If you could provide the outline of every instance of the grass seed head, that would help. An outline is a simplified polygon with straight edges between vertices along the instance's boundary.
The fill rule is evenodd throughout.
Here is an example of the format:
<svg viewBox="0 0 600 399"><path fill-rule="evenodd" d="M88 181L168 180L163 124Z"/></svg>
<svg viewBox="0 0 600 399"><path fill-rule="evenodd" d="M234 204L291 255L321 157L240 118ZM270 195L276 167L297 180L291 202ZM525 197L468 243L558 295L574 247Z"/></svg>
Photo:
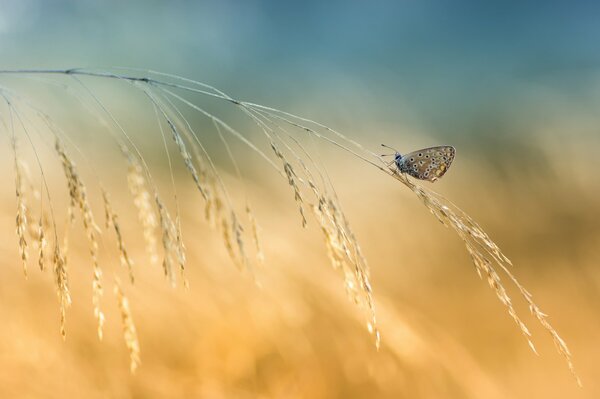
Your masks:
<svg viewBox="0 0 600 399"><path fill-rule="evenodd" d="M138 218L142 226L144 240L146 244L146 251L150 258L150 262L154 264L159 260L157 246L156 229L158 225L157 216L152 203L152 196L148 189L146 180L140 163L131 156L128 157L129 164L127 177L128 185L135 206L138 212Z"/></svg>
<svg viewBox="0 0 600 399"><path fill-rule="evenodd" d="M78 173L75 163L71 159L65 150L61 142L57 137L55 143L55 148L59 156L67 182L71 203L79 209L81 214L84 227L89 244L89 249L92 260L93 270L92 293L92 298L94 309L94 314L97 320L98 326L98 337L102 340L103 330L103 326L105 318L100 306L103 293L102 280L102 271L98 262L98 240L97 235L100 230L94 221L94 217L88 200L86 188Z"/></svg>
<svg viewBox="0 0 600 399"><path fill-rule="evenodd" d="M125 343L129 353L130 361L130 371L134 374L141 363L140 352L140 346L135 325L133 319L128 299L125 295L121 287L120 281L116 277L114 288L114 293L117 299L120 312L123 329L123 335Z"/></svg>
<svg viewBox="0 0 600 399"><path fill-rule="evenodd" d="M111 205L108 192L103 189L102 192L103 195L106 223L107 228L113 228L117 239L117 244L119 252L119 256L121 265L128 270L130 280L132 284L134 283L133 262L130 258L126 249L117 214L116 214Z"/></svg>

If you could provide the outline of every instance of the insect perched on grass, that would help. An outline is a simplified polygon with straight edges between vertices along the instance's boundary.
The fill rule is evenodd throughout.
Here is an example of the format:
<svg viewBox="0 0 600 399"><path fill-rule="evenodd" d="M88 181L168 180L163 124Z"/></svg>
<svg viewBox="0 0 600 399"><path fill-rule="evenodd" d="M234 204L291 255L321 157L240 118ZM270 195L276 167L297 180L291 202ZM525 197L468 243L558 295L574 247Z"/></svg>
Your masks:
<svg viewBox="0 0 600 399"><path fill-rule="evenodd" d="M382 156L394 156L394 160L390 164L394 163L400 173L406 173L415 178L422 180L426 180L433 182L442 177L450 167L455 155L455 148L451 146L439 146L422 149L403 155L393 148L383 144L381 146L394 150L395 154L385 154Z"/></svg>

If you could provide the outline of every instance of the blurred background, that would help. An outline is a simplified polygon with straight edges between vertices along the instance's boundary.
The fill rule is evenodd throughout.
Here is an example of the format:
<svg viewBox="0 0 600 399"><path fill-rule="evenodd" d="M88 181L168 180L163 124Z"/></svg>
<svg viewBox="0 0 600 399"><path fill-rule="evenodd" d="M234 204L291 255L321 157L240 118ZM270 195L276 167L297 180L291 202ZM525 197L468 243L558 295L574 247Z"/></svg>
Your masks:
<svg viewBox="0 0 600 399"><path fill-rule="evenodd" d="M529 325L540 356L533 353L485 281L479 279L460 239L439 224L404 186L342 151L322 142L322 156L369 263L382 337L382 349L376 351L355 306L346 297L342 282L330 266L315 223L302 230L289 186L241 146L233 149L247 176L246 189L261 227L267 262L259 272L261 289L231 264L220 238L203 220L201 199L181 162L174 164L188 254L189 289L169 287L159 267L149 265L125 179L125 164L104 130L67 95L45 81L0 74L0 85L16 90L55 117L88 158L75 158L80 166L89 161L111 191L137 271L136 285L124 284L140 337L142 365L132 376L110 281L120 272L113 236L106 233L101 248L106 280L107 331L103 342L97 340L91 304L91 268L85 239L74 239L70 246L73 304L67 316L67 339L63 343L59 331L58 304L51 274L31 268L28 280L23 279L14 231L15 205L12 172L0 194L1 257L0 312L0 392L2 397L345 398L353 397L594 398L600 396L598 369L600 322L600 183L597 150L600 144L600 4L590 1L554 2L332 1L328 2L232 1L81 1L3 0L0 4L0 69L128 66L167 72L209 83L240 99L275 107L324 123L377 152L382 141L405 152L433 145L452 144L458 153L450 172L431 187L453 201L480 223L515 265L513 270L569 345L584 388L578 388L547 333L536 324L513 290L515 305ZM169 173L151 107L123 83L90 78L85 81L100 95L142 148L165 192L169 194ZM192 101L201 103L257 141L260 133L229 104L194 96ZM211 131L205 137L234 197L246 195L232 177L233 169ZM97 179L90 170L83 173L99 220L103 211ZM2 170L13 171L8 135L2 133ZM65 187L58 164L47 171L58 192ZM65 192L54 199L57 210L66 208ZM200 119L193 121L201 129L210 125ZM28 162L33 171L36 163L30 152Z"/></svg>

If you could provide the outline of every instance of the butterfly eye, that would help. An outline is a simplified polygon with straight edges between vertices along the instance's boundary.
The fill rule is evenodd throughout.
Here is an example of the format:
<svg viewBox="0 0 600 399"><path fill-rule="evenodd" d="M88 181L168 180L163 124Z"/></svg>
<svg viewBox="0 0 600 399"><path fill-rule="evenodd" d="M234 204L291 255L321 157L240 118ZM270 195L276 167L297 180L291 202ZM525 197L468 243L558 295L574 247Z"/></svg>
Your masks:
<svg viewBox="0 0 600 399"><path fill-rule="evenodd" d="M410 158L410 161L413 162L414 162L414 158Z"/></svg>
<svg viewBox="0 0 600 399"><path fill-rule="evenodd" d="M424 175L426 177L430 176L429 175L429 172L425 172Z"/></svg>
<svg viewBox="0 0 600 399"><path fill-rule="evenodd" d="M418 156L421 157L424 155L421 153L419 153Z"/></svg>
<svg viewBox="0 0 600 399"><path fill-rule="evenodd" d="M429 155L424 156L427 158L429 158Z"/></svg>

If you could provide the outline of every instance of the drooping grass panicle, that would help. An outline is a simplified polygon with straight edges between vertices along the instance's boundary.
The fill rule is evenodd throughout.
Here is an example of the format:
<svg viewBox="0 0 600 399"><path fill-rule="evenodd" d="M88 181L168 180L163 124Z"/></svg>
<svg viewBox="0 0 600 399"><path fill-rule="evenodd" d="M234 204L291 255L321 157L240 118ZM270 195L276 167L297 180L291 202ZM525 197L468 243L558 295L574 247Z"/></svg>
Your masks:
<svg viewBox="0 0 600 399"><path fill-rule="evenodd" d="M39 267L43 270L44 266L44 252L47 242L44 232L44 226L43 221L47 220L44 211L42 197L39 192L35 189L28 166L24 159L20 159L17 147L17 140L14 128L13 111L13 104L9 103L11 118L11 128L12 132L11 145L14 154L15 176L17 204L16 231L19 242L19 249L25 275L27 275L28 244L25 236L27 231L32 240L37 244L39 257L38 262ZM36 224L32 209L27 203L27 194L30 193L33 199L40 201L40 214L39 223ZM18 119L22 122L22 118L17 113L16 109L14 109Z"/></svg>
<svg viewBox="0 0 600 399"><path fill-rule="evenodd" d="M558 350L565 358L569 368L579 383L579 379L574 370L570 352L556 331L546 320L546 316L532 300L531 296L508 269L511 263L489 236L465 213L453 204L442 197L413 183L407 176L400 174L394 169L388 169L386 163L376 154L367 150L361 145L338 132L314 121L268 107L242 102L243 104L259 110L264 115L279 120L306 131L319 139L329 142L401 181L410 188L442 223L453 227L459 236L464 241L480 275L485 274L491 287L495 290L499 298L507 307L509 313L527 339L532 349L536 351L530 339L529 330L517 315L497 273L492 266L492 260L502 269L518 288L523 298L528 304L532 313L553 338ZM342 144L320 133L315 129L305 124L312 124L343 139ZM357 152L343 143L344 141L355 147ZM339 255L334 260L339 264ZM358 151L368 154L363 156Z"/></svg>
<svg viewBox="0 0 600 399"><path fill-rule="evenodd" d="M324 235L326 246L333 268L341 271L344 278L346 290L351 299L367 312L367 329L375 338L375 344L378 349L380 342L380 333L377 325L373 295L369 277L369 268L346 218L342 210L334 188L323 165L319 165L304 146L289 132L269 116L256 111L242 104L247 114L253 118L270 139L276 138L296 160L301 167L304 177L296 179L303 185L307 186L314 195L316 202L311 207ZM310 168L304 160L303 157L286 142L284 138L288 138L310 164ZM275 144L271 141L272 148L279 159L285 158ZM321 183L321 189L317 184L311 167L318 173ZM300 192L299 184L294 184L296 192ZM284 161L288 165L292 166L289 162Z"/></svg>
<svg viewBox="0 0 600 399"><path fill-rule="evenodd" d="M56 286L57 295L59 299L60 319L60 330L63 340L66 336L66 309L71 305L71 298L69 289L66 259L58 242L58 236L56 222L53 209L51 197L44 171L40 158L33 142L28 132L24 119L9 98L5 88L0 88L0 93L6 101L11 116L12 138L13 147L17 172L20 176L16 178L21 184L23 176L21 170L26 170L26 164L18 159L16 148L16 136L14 133L14 126L13 113L19 121L24 134L31 146L39 168L42 182L48 202L48 206L52 222L54 235L54 249L52 259L54 279ZM38 262L40 269L44 269L44 252L47 242L44 231L47 222L47 218L43 207L41 207L39 223L37 234L39 249L39 258ZM40 204L42 205L42 198L40 195ZM20 217L20 223L25 221ZM23 187L20 183L17 187Z"/></svg>
<svg viewBox="0 0 600 399"><path fill-rule="evenodd" d="M242 104L245 111L261 128L270 141L275 153L278 158L285 158L282 153L272 140L277 139L296 160L304 173L303 179L297 179L301 184L307 186L314 195L317 203L311 206L324 234L326 246L334 269L339 269L344 277L346 290L354 302L367 312L367 330L374 335L376 348L380 346L380 335L376 320L374 303L371 285L369 279L369 269L344 214L341 209L331 181L324 178L327 174L325 167L317 163L303 145L284 128L271 118ZM323 187L318 187L312 170L304 160L302 156L283 139L288 138L299 150L318 174ZM300 186L296 184L296 190L300 193ZM288 165L292 166L288 161L284 161ZM329 190L333 191L333 195L329 194Z"/></svg>
<svg viewBox="0 0 600 399"><path fill-rule="evenodd" d="M133 156L128 156L128 163L129 163L127 176L128 188L133 198L133 202L138 211L138 218L142 226L144 240L146 244L146 253L149 255L151 263L157 263L159 258L158 254L157 245L156 230L158 223L156 212L152 204L153 199L147 186L147 181L144 175L142 167L138 161Z"/></svg>
<svg viewBox="0 0 600 399"><path fill-rule="evenodd" d="M20 169L20 176L18 180L22 182L21 194L23 198L27 198L27 194L30 194L34 201L39 201L40 207L39 216L36 216L32 207L26 206L25 216L27 220L28 233L37 248L38 259L37 263L42 272L45 268L45 253L48 243L46 235L46 231L50 225L44 204L44 200L40 190L36 189L33 183L31 174L28 165L24 160L19 161Z"/></svg>
<svg viewBox="0 0 600 399"><path fill-rule="evenodd" d="M102 272L98 260L98 233L100 230L95 222L91 207L88 200L86 188L79 175L75 164L67 153L61 141L57 138L55 144L55 149L60 158L64 174L67 180L69 195L72 206L76 206L79 210L81 214L85 232L89 243L90 255L92 259L93 273L92 290L93 294L92 298L94 307L94 314L98 323L98 336L102 340L104 319L104 315L101 309L101 299L103 294L102 279Z"/></svg>
<svg viewBox="0 0 600 399"><path fill-rule="evenodd" d="M375 345L379 349L381 338L377 323L373 294L369 277L368 266L353 235L349 230L349 226L344 221L344 217L334 198L323 195L317 204L312 206L313 213L321 228L330 261L333 267L341 273L344 279L344 286L349 297L366 312L367 320L367 329L375 338Z"/></svg>
<svg viewBox="0 0 600 399"><path fill-rule="evenodd" d="M110 228L114 229L117 241L117 246L118 246L120 262L123 267L127 269L131 283L134 284L133 262L129 256L124 241L124 239L119 222L118 217L111 205L108 192L102 187L102 192L105 210L106 228Z"/></svg>
<svg viewBox="0 0 600 399"><path fill-rule="evenodd" d="M18 160L16 139L13 134L12 142L12 146L14 154L15 180L15 187L17 207L16 218L16 232L18 239L18 246L24 274L27 278L27 262L29 257L28 252L28 244L25 236L28 229L28 220L27 216L28 212L28 208L26 203L22 169Z"/></svg>
<svg viewBox="0 0 600 399"><path fill-rule="evenodd" d="M147 92L155 107L155 111L159 110L166 121L172 134L172 138L175 143L187 169L192 177L200 193L201 193L205 200L208 199L207 194L200 179L200 176L193 162L193 159L182 136L174 122L173 122L164 109L149 92ZM162 131L162 125L159 120L159 125Z"/></svg>
<svg viewBox="0 0 600 399"><path fill-rule="evenodd" d="M248 204L246 207L247 216L251 226L252 231L252 235L255 247L256 253L256 258L259 264L264 264L265 260L265 257L261 241L261 236L260 232L261 230L260 226L257 221L252 209Z"/></svg>
<svg viewBox="0 0 600 399"><path fill-rule="evenodd" d="M528 305L531 313L551 336L559 353L564 357L569 369L580 386L580 379L575 371L571 354L565 342L559 335L552 325L547 320L547 316L533 300L532 295L526 290L509 269L511 263L486 233L462 210L442 196L413 182L405 174L401 174L395 170L391 170L392 175L415 193L422 202L439 221L446 226L452 228L464 242L480 277L485 276L490 286L495 292L500 301L507 307L509 314L527 340L532 350L536 352L527 327L517 314L510 298L498 274L494 268L494 264L501 269L517 288L522 297Z"/></svg>
<svg viewBox="0 0 600 399"><path fill-rule="evenodd" d="M60 315L60 331L63 338L66 338L66 310L71 304L71 298L70 294L66 259L58 243L55 243L52 261L57 294L59 299Z"/></svg>
<svg viewBox="0 0 600 399"><path fill-rule="evenodd" d="M37 107L21 97L17 96L18 99L34 112L34 113L48 129L54 139L54 150L58 153L64 171L65 165L63 157L57 149L57 143L62 143L63 139L67 141L81 155L84 160L88 161L86 156L63 130L57 125L54 122L50 116ZM41 162L35 146L30 136L26 127L26 122L33 126L35 131L42 137L41 132L25 114L21 115L17 108L13 108L18 119L27 138L30 143L36 158L40 171L42 182L42 186L45 190L54 232L54 239L58 243L58 235L50 193L45 175L43 166ZM32 189L34 197L40 199L41 214L39 220L38 225L34 226L33 221L30 226L31 235L38 240L39 254L39 266L43 269L43 261L45 242L45 237L44 230L48 225L48 217L44 211L43 204L43 199L39 192L33 188L33 184L30 181L29 185ZM66 254L68 250L68 229L75 220L74 208L79 207L83 203L87 203L87 196L85 192L85 187L80 181L83 202L77 203L76 198L69 194L70 201L67 210L68 215L62 252L66 260ZM88 203L87 206L88 211L83 217L84 224L91 225L95 231L99 233L99 228L93 223L89 224L89 222L94 220ZM97 251L97 239L96 245L90 244L90 251ZM98 179L98 177L92 164L88 165ZM29 181L30 179L25 163L25 175ZM86 227L86 232L89 238L90 236L89 232ZM64 148L63 143L60 147ZM32 222L33 218L29 218ZM97 288L95 292L99 292Z"/></svg>
<svg viewBox="0 0 600 399"><path fill-rule="evenodd" d="M210 85L172 75L143 71L143 76L82 69L62 70L0 71L6 73L60 74L69 76L81 85L118 129L114 136L129 161L128 183L143 227L145 240L152 258L156 258L155 229L160 226L164 253L163 269L173 284L175 261L183 268L185 253L181 231L181 219L178 209L174 221L159 196L145 160L133 140L105 105L83 81L81 77L113 79L131 83L149 97L157 115L166 121L179 154L206 202L205 211L207 218L220 228L227 249L233 259L245 259L244 230L227 189L200 137L173 102L179 101L212 121L237 169L236 164L222 132L241 142L261 157L284 178L292 189L304 226L307 222L304 209L311 209L322 231L332 264L343 276L346 289L351 298L368 313L367 329L375 335L377 347L379 340L369 268L356 237L341 206L332 183L323 164L318 164L298 140L296 129L311 138L329 143L402 182L445 225L452 228L464 242L480 276L485 278L534 350L527 327L517 314L498 271L502 272L517 288L534 316L550 334L560 353L564 356L571 371L575 375L570 352L565 343L548 321L547 317L533 301L531 294L523 287L509 269L510 261L484 231L468 215L442 196L416 184L406 176L391 168L376 154L339 132L315 121L267 106L237 100ZM83 184L77 174L73 163L66 154L56 135L57 151L61 157L72 204L80 209L90 244L94 267L94 304L97 316L101 315L96 299L101 295L100 270L97 264L97 247L93 219ZM193 93L224 101L238 108L259 126L275 156L269 156L249 137L179 94L180 92ZM66 270L66 259L55 241L53 262L61 306L61 328L64 332L64 310L70 302ZM139 347L132 321L125 334L132 361L132 371L139 363ZM131 319L127 303L117 281L115 288L119 301L124 322ZM262 253L258 239L258 229L247 201L246 208L258 254ZM17 225L25 225L26 211L18 208ZM311 205L307 190L315 197ZM114 226L117 217L110 216Z"/></svg>
<svg viewBox="0 0 600 399"><path fill-rule="evenodd" d="M206 210L215 209L221 220L219 224L223 230L223 236L226 248L234 261L240 268L245 269L249 267L244 247L243 230L224 183L217 171L209 155L188 121L169 99L165 97L166 105L160 99L148 91L146 92L152 101L155 108L159 110L166 121L172 133L173 138L186 165L203 197L207 200ZM187 138L193 149L196 159L200 166L201 174L196 171L192 157L188 151L184 136ZM209 169L204 168L204 159L210 165ZM224 205L228 210L227 214L222 212ZM233 243L236 244L237 251L234 251ZM162 134L162 127L159 120L159 124Z"/></svg>
<svg viewBox="0 0 600 399"><path fill-rule="evenodd" d="M243 236L244 229L224 182L220 176L210 156L191 125L183 115L168 97L170 96L206 116L213 122L218 135L224 146L235 168L238 180L242 181L240 170L232 154L229 146L221 131L226 131L246 144L264 158L277 169L276 165L262 152L237 131L213 115L169 90L160 87L160 92L167 94L164 98L168 105L176 114L176 120L181 120L184 134L191 144L200 165L205 160L209 167L207 173L209 183L212 187L212 196L208 200L206 206L207 220L212 218L221 220L215 225L221 228L225 246L230 256L241 269L250 269L251 265L246 254ZM254 233L255 243L259 235ZM246 207L248 207L248 199L246 195ZM257 257L261 252L257 248ZM235 243L236 251L233 244Z"/></svg>
<svg viewBox="0 0 600 399"><path fill-rule="evenodd" d="M228 142L223 133L220 126L213 119L213 124L220 140L226 150L229 159L234 168L238 182L242 186L244 191L246 215L251 227L252 238L255 246L256 258L259 264L264 264L264 251L263 253L259 232L259 225L250 205L250 202L246 188L246 183L240 168ZM233 227L236 233L239 253L243 261L247 268L251 267L246 255L242 236L243 228L235 219L235 222ZM237 218L233 213L232 218Z"/></svg>
<svg viewBox="0 0 600 399"><path fill-rule="evenodd" d="M135 325L133 319L128 299L125 295L118 278L115 278L114 287L114 294L115 294L120 312L123 329L123 335L125 343L129 353L130 363L130 371L134 374L141 363L140 350L140 346Z"/></svg>
<svg viewBox="0 0 600 399"><path fill-rule="evenodd" d="M107 124L101 114L97 115L117 142L120 150L127 161L128 165L127 179L128 187L138 214L138 218L142 226L144 240L146 245L146 251L152 263L157 263L159 258L157 247L156 229L160 226L163 234L163 248L167 248L163 265L166 271L171 271L173 251L173 241L178 242L180 247L175 250L178 254L178 259L185 259L182 249L181 235L173 232L173 224L171 218L159 197L157 188L152 179L151 173L141 152L118 120L94 92L78 78L72 76L89 95L104 114L108 116L112 124ZM129 257L124 258L121 250L121 260L128 264L132 262ZM174 284L173 276L166 272L172 284ZM119 133L112 130L113 124ZM118 133L125 137L124 142ZM92 108L91 112L96 115ZM156 204L157 210L153 209Z"/></svg>
<svg viewBox="0 0 600 399"><path fill-rule="evenodd" d="M206 207L207 213L207 219L211 217L210 212L215 212L215 217L221 221L215 224L221 228L226 249L235 264L242 270L248 269L252 274L250 263L246 254L243 236L243 228L226 186L208 152L191 125L187 119L168 97L162 97L167 103L162 102L159 97L149 94L155 106L159 108L171 129L177 136L176 141L180 141L179 148L184 142L183 135L192 147L197 161L203 172L199 181L202 185L207 201ZM203 111L205 115L210 117L219 135L222 136L218 119ZM208 167L203 166L206 162ZM193 162L190 156L189 161Z"/></svg>
<svg viewBox="0 0 600 399"><path fill-rule="evenodd" d="M48 243L45 232L47 227L47 223L44 218L43 213L39 220L38 225L37 237L38 239L38 265L41 271L45 270L46 258L46 250Z"/></svg>
<svg viewBox="0 0 600 399"><path fill-rule="evenodd" d="M161 227L164 254L163 267L171 284L175 285L175 277L172 273L173 258L177 259L181 269L183 271L186 259L184 246L181 232L178 202L175 193L175 198L177 206L176 225L173 221L158 193L158 189L152 178L149 168L139 149L122 125L95 93L82 81L73 75L73 77L79 84L92 98L98 106L109 118L125 140L109 128L128 162L128 185L138 211L138 217L143 227L143 233L151 263L156 263L158 259L155 231L157 227ZM156 212L152 203L157 207Z"/></svg>
<svg viewBox="0 0 600 399"><path fill-rule="evenodd" d="M160 109L163 117L168 123L173 135L178 136L175 140L180 153L183 149L186 167L191 174L198 189L206 202L205 205L205 214L207 220L211 221L210 211L213 207L218 188L216 185L217 174L206 164L211 162L206 150L200 141L192 126L182 113L166 95L161 95L161 92L155 93L150 88L141 88L144 92L151 100L157 119L170 168L172 170L168 149L158 110ZM193 158L189 153L183 137L185 137L191 147ZM175 126L177 124L181 125L179 129ZM174 186L174 180L172 176L172 181Z"/></svg>
<svg viewBox="0 0 600 399"><path fill-rule="evenodd" d="M114 132L111 126L108 130L117 142L121 152L127 160L129 165L128 178L128 186L134 198L134 203L138 209L138 214L144 229L144 235L152 264L158 260L154 234L154 225L158 226L158 217L154 217L154 212L151 203L162 204L158 193L158 189L153 179L146 161L138 147L118 120L99 97L80 79L76 75L78 70L72 69L68 73L86 92L100 109L109 119L119 132ZM164 216L168 216L168 211L164 208L158 211L161 221L165 220ZM166 233L163 228L169 223L160 223L163 230L163 238ZM183 250L183 244L180 243L179 253ZM184 259L185 254L181 253L178 257ZM150 194L148 186L153 190L153 195ZM178 233L176 237L180 240L182 235ZM119 78L116 74L113 78ZM169 237L173 234L168 232ZM173 285L174 280L170 280Z"/></svg>
<svg viewBox="0 0 600 399"><path fill-rule="evenodd" d="M160 214L161 218L161 226L163 229L163 244L166 243L165 239L170 239L168 238L175 235L175 240L178 250L176 254L178 261L181 274L185 284L187 285L187 281L184 273L186 260L185 251L185 247L183 243L179 202L173 170L171 158L161 120L158 104L154 101L152 102L164 147L165 152L168 162L171 183L175 205L175 223L172 222L171 218L163 204L159 200L157 203L166 214L164 215ZM162 266L172 265L172 259L165 259ZM198 177L192 163L190 164L192 168L192 176ZM174 276L170 275L171 283L175 284ZM165 258L167 257L167 246L163 245L165 252ZM189 156L184 144L182 142L185 154ZM168 223L171 231L164 231L167 226ZM173 126L171 121L167 118L167 123ZM154 99L147 93L150 97L152 101ZM180 152L182 147L178 146ZM177 136L180 140L180 136L177 133ZM201 189L201 193L205 193ZM163 115L165 115L163 110Z"/></svg>
<svg viewBox="0 0 600 399"><path fill-rule="evenodd" d="M13 160L15 175L15 190L17 210L15 220L16 224L15 229L18 241L19 254L21 259L23 271L27 279L27 266L29 255L26 234L29 229L28 225L30 218L28 217L30 213L26 198L26 187L24 180L23 161L20 159L17 147L17 139L15 129L15 124L13 114L13 106L9 99L4 95L9 110L11 135L10 136L11 147L13 154Z"/></svg>
<svg viewBox="0 0 600 399"><path fill-rule="evenodd" d="M295 172L294 168L287 160L283 153L279 149L277 145L273 142L271 142L271 147L276 156L280 159L283 165L283 168L287 178L288 183L293 190L294 194L294 200L296 201L301 218L302 227L306 227L307 221L304 210L303 204L303 200L300 188L298 184L299 179Z"/></svg>
<svg viewBox="0 0 600 399"><path fill-rule="evenodd" d="M162 265L165 276L168 279L172 286L175 286L176 280L174 271L176 262L180 262L180 267L185 267L181 262L185 262L184 248L180 246L181 243L178 238L177 228L164 204L156 193L154 199L158 210L160 230L161 228L163 250L164 252Z"/></svg>

